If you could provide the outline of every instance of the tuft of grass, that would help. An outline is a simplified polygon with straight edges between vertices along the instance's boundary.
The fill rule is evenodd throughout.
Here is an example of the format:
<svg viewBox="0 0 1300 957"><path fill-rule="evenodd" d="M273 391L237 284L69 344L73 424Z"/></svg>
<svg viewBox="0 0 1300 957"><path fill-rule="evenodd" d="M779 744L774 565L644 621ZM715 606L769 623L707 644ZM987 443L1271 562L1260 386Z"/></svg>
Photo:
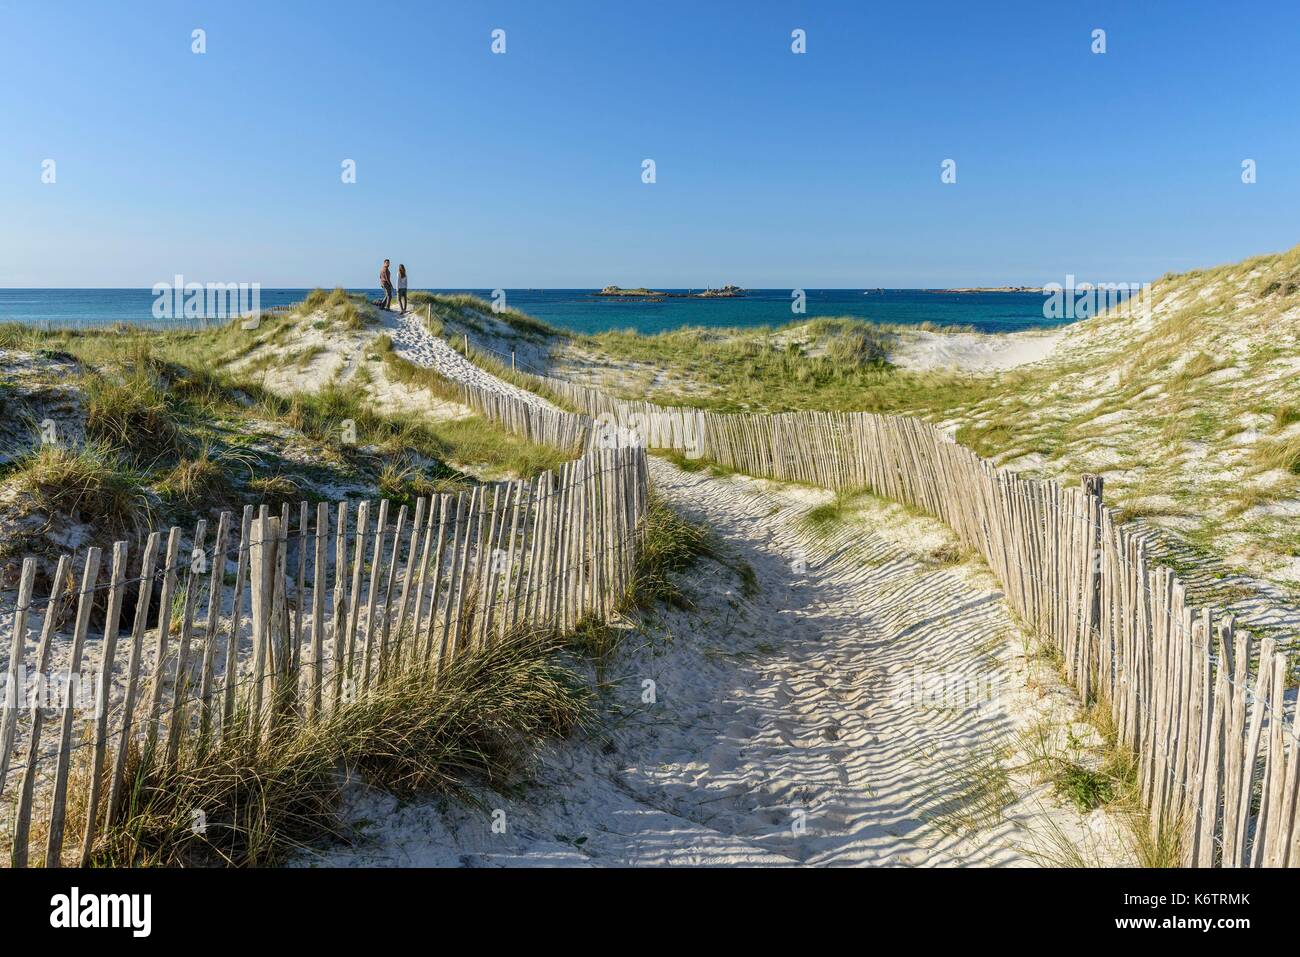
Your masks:
<svg viewBox="0 0 1300 957"><path fill-rule="evenodd" d="M445 479L435 480L430 478L406 460L388 461L381 471L376 483L381 497L413 507L416 500L438 493L448 491L456 485L454 481Z"/></svg>
<svg viewBox="0 0 1300 957"><path fill-rule="evenodd" d="M323 310L326 314L328 322L340 325L349 330L362 330L374 324L378 319L377 313L364 294L350 293L339 286L327 293L318 288L311 291L297 308L298 316L307 316Z"/></svg>
<svg viewBox="0 0 1300 957"><path fill-rule="evenodd" d="M230 499L234 492L233 486L222 464L213 458L209 448L205 447L193 458L183 458L157 482L155 488L163 499L193 505L201 503L218 504Z"/></svg>
<svg viewBox="0 0 1300 957"><path fill-rule="evenodd" d="M633 577L628 602L633 607L648 608L660 601L681 608L689 608L691 604L673 577L689 569L702 556L718 557L717 547L713 534L707 526L686 520L674 511L657 495L652 494L645 517L641 550Z"/></svg>
<svg viewBox="0 0 1300 957"><path fill-rule="evenodd" d="M957 565L963 563L970 555L969 550L963 547L960 543L955 541L944 543L933 548L928 553L928 558L932 561L943 566Z"/></svg>
<svg viewBox="0 0 1300 957"><path fill-rule="evenodd" d="M860 367L881 366L885 364L888 358L888 350L891 340L889 336L871 326L861 325L846 329L829 339L825 347L825 355L833 365L844 367Z"/></svg>
<svg viewBox="0 0 1300 957"><path fill-rule="evenodd" d="M1288 402L1279 405L1273 410L1274 428L1281 429L1296 422L1300 422L1300 403Z"/></svg>
<svg viewBox="0 0 1300 957"><path fill-rule="evenodd" d="M403 797L426 793L447 794L472 801L472 786L509 787L527 768L538 745L548 737L566 735L591 719L587 690L559 655L560 639L522 633L452 662L438 674L424 666L391 671L359 702L327 715L317 725L285 720L269 740L239 724L233 734L205 748L194 738L187 738L175 766L154 762L137 751L131 754L116 823L94 848L93 862L100 866L273 866L293 852L331 837L346 840L349 834L340 813L343 788L351 775ZM194 808L203 808L207 827L199 834L192 826Z"/></svg>
<svg viewBox="0 0 1300 957"><path fill-rule="evenodd" d="M1053 774L1053 784L1057 793L1069 799L1081 812L1088 812L1111 802L1115 796L1115 783L1109 775L1101 771L1092 770L1071 762L1066 762Z"/></svg>
<svg viewBox="0 0 1300 957"><path fill-rule="evenodd" d="M1182 864L1182 826L1178 819L1166 819L1153 823L1150 812L1142 806L1138 757L1118 744L1116 731L1108 705L1095 701L1082 716L1100 735L1101 743L1089 749L1098 756L1100 763L1094 768L1084 767L1078 759L1084 747L1067 728L1063 741L1049 721L1041 721L1020 734L1020 744L1031 768L1040 779L1051 783L1055 792L1068 799L1083 813L1102 807L1122 824L1121 842L1127 855L1140 866L1154 868L1178 867Z"/></svg>
<svg viewBox="0 0 1300 957"><path fill-rule="evenodd" d="M1211 372L1224 368L1226 363L1216 359L1204 352L1198 352L1182 366L1176 374L1170 380L1169 387L1171 391L1187 384Z"/></svg>
<svg viewBox="0 0 1300 957"><path fill-rule="evenodd" d="M685 472L698 472L707 469L708 463L702 458L690 458L681 451L673 449L659 451L660 456Z"/></svg>
<svg viewBox="0 0 1300 957"><path fill-rule="evenodd" d="M801 518L801 522L815 534L825 536L844 522L856 499L863 493L859 490L842 489L836 491L833 499L809 509Z"/></svg>
<svg viewBox="0 0 1300 957"><path fill-rule="evenodd" d="M48 514L66 514L115 535L138 538L147 531L153 516L150 499L140 476L103 445L91 444L78 449L46 446L32 453L17 465L12 474L17 486L32 495L38 509Z"/></svg>
<svg viewBox="0 0 1300 957"><path fill-rule="evenodd" d="M286 502L294 503L300 500L304 491L293 477L283 474L275 474L264 476L256 476L248 481L248 489L254 493L268 505L277 505Z"/></svg>
<svg viewBox="0 0 1300 957"><path fill-rule="evenodd" d="M973 833L994 826L1002 820L1003 813L1016 799L1010 784L1010 775L1004 763L1005 749L994 746L976 747L947 770L945 789L929 797L921 810L922 817L932 823L945 834L953 835Z"/></svg>
<svg viewBox="0 0 1300 957"><path fill-rule="evenodd" d="M1269 470L1277 469L1300 475L1300 435L1285 439L1258 443L1251 449L1250 462Z"/></svg>
<svg viewBox="0 0 1300 957"><path fill-rule="evenodd" d="M138 461L147 463L179 454L183 448L181 428L173 401L165 390L147 369L138 368L121 378L99 373L88 374L83 380L86 396L85 423L87 435L114 448L127 450Z"/></svg>
<svg viewBox="0 0 1300 957"><path fill-rule="evenodd" d="M802 518L803 522L816 532L824 534L839 523L843 517L843 505L837 498L835 501L824 503L809 509Z"/></svg>

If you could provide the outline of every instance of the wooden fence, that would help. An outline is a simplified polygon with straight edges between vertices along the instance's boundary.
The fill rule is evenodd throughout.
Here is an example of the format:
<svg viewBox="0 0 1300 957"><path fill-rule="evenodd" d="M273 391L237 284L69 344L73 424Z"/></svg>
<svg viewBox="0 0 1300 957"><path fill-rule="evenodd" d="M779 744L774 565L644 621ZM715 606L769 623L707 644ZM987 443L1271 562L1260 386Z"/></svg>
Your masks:
<svg viewBox="0 0 1300 957"><path fill-rule="evenodd" d="M85 860L123 785L123 765L132 741L156 741L169 759L188 734L221 734L242 707L261 721L277 720L269 702L289 698L288 719L308 721L357 699L384 670L408 660L444 661L498 639L517 623L566 630L586 615L607 615L627 589L648 492L644 446L678 449L745 473L839 489L866 489L936 514L983 556L1001 580L1012 608L1055 650L1080 694L1109 713L1119 744L1138 756L1141 791L1154 835L1176 835L1184 863L1199 866L1290 866L1300 863L1300 757L1295 719L1287 716L1288 661L1268 637L1257 644L1213 608L1192 609L1183 586L1167 569L1148 566L1142 535L1122 526L1101 500L1099 480L1077 489L999 469L921 420L861 413L720 414L617 400L573 383L538 377L536 381L580 411L568 413L465 385L465 403L530 439L586 452L559 473L401 505L393 525L390 502L380 502L372 529L370 503L335 505L299 506L296 531L289 510L245 509L232 555L233 515L221 515L212 551L205 551L206 525L201 522L185 551L180 529L170 529L161 567L157 532L135 560L117 544L105 582L98 549L88 550L78 579L66 557L57 564L43 609L33 601L35 566L26 561L18 588L8 683L16 686L28 627L41 628L34 669L49 672L52 642L75 595L73 634L62 670L75 675L91 648L91 609L104 606L94 695L103 706L89 721L62 707L52 746L44 743L45 708L5 709L0 734L0 789L15 775L12 863L27 864L35 808L43 811L46 865ZM70 780L84 788L83 833L73 848L65 838ZM124 681L113 683L122 613L128 598L134 609ZM9 767L18 730L26 752Z"/></svg>
<svg viewBox="0 0 1300 957"><path fill-rule="evenodd" d="M1183 862L1190 866L1300 866L1300 740L1295 708L1288 708L1289 661L1271 637L1256 642L1218 609L1191 607L1185 587L1169 569L1148 564L1143 534L1122 526L1114 510L1102 504L1100 479L1086 476L1077 490L995 467L930 424L913 418L859 413L720 414L620 400L566 381L536 377L551 393L597 420L597 429L616 430L623 445L633 433L648 446L676 449L744 473L840 490L863 489L922 509L942 519L990 564L1016 613L1061 656L1065 672L1086 703L1095 703L1109 715L1119 745L1138 757L1141 794L1154 838L1174 838Z"/></svg>
<svg viewBox="0 0 1300 957"><path fill-rule="evenodd" d="M531 481L502 482L396 505L388 501L287 506L221 513L212 540L205 520L187 537L179 527L153 533L135 555L124 542L115 544L109 561L94 547L76 562L60 558L41 602L36 600L37 563L27 558L18 584L0 730L0 786L14 866L26 866L43 832L45 866L86 862L119 806L131 748L147 747L156 760L174 761L186 738L228 735L243 715L267 728L277 721L310 721L356 702L389 670L417 661L436 667L497 641L525 623L530 631L567 631L587 616L608 617L625 595L634 572L649 488L643 449L596 449ZM501 412L540 441L567 435L581 445L572 415L525 411L519 399ZM29 666L42 682L52 671L69 679L61 700L50 702L22 678ZM91 708L77 708L71 684L83 671L92 674ZM41 631L34 659L25 662L25 638L32 627ZM80 833L68 833L68 806L78 807Z"/></svg>
<svg viewBox="0 0 1300 957"><path fill-rule="evenodd" d="M557 409L472 385L461 383L459 387L462 402L476 412L500 424L508 430L530 441L577 453L588 446L592 423L587 416Z"/></svg>

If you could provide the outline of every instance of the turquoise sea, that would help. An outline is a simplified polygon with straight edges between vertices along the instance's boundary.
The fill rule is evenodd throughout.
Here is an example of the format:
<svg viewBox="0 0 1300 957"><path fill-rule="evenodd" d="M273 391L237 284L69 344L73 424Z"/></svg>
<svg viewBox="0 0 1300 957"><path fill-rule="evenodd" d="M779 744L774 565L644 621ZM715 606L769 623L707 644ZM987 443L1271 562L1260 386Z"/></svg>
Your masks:
<svg viewBox="0 0 1300 957"><path fill-rule="evenodd" d="M651 333L686 326L741 326L780 325L804 318L850 316L887 323L918 323L927 321L942 325L969 325L982 331L1002 332L1064 324L1059 320L1044 319L1042 293L953 293L911 289L865 290L857 289L806 289L806 311L802 316L792 312L790 289L750 290L743 298L725 299L666 298L657 302L619 301L592 296L592 290L562 289L535 290L506 289L506 304L557 326L584 333L626 328ZM154 296L149 289L0 289L0 322L17 321L53 327L87 327L121 322L165 326L171 321L153 319ZM261 289L260 308L268 309L302 300L308 289ZM469 292L490 300L492 290L436 290L440 292ZM375 298L378 290L359 290Z"/></svg>

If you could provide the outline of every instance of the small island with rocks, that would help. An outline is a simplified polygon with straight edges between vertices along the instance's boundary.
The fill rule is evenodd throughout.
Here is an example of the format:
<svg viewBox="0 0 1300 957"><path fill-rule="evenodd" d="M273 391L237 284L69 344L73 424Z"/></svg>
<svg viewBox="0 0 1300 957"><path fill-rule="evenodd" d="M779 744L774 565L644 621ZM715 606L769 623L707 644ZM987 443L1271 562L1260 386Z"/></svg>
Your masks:
<svg viewBox="0 0 1300 957"><path fill-rule="evenodd" d="M659 301L669 294L659 291L655 291L645 287L623 288L616 285L608 285L592 295L601 297L621 299L629 299L643 301Z"/></svg>
<svg viewBox="0 0 1300 957"><path fill-rule="evenodd" d="M691 294L695 297L700 298L725 298L740 297L745 295L746 291L740 287L733 284L728 284L718 289L708 289L702 292Z"/></svg>
<svg viewBox="0 0 1300 957"><path fill-rule="evenodd" d="M635 301L661 301L665 298L732 298L744 296L747 290L733 284L727 284L719 288L709 288L698 293L690 291L685 293L656 291L645 287L626 288L615 285L608 285L590 295L598 297Z"/></svg>

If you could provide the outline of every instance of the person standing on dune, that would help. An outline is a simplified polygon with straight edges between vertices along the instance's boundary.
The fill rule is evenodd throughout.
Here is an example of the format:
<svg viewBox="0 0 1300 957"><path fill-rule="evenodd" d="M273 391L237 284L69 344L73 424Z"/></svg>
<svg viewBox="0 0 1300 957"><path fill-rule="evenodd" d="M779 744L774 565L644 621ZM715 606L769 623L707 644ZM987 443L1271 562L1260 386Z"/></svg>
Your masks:
<svg viewBox="0 0 1300 957"><path fill-rule="evenodd" d="M399 310L403 315L407 310L407 288L408 282L406 268L404 264L399 264L399 269L397 285L399 305Z"/></svg>
<svg viewBox="0 0 1300 957"><path fill-rule="evenodd" d="M381 287L384 293L384 298L381 306L386 310L390 309L393 295L393 287L390 270L390 260L385 259L380 270L379 279Z"/></svg>

